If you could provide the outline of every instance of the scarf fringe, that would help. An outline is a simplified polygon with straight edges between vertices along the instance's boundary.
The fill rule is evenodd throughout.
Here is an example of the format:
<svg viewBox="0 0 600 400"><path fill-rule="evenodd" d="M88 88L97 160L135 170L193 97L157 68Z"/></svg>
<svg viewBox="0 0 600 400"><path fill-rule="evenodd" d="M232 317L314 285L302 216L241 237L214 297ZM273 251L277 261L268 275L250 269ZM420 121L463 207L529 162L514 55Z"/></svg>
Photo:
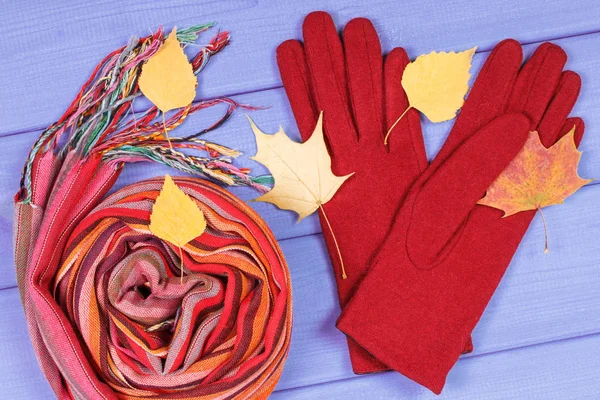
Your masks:
<svg viewBox="0 0 600 400"><path fill-rule="evenodd" d="M32 166L35 160L50 150L62 158L73 149L83 157L98 153L107 162L122 163L148 160L176 168L183 172L204 176L228 185L242 185L252 187L265 193L273 180L270 176L252 177L249 170L237 168L231 161L242 153L233 149L196 138L220 127L238 107L252 111L259 108L237 102L227 97L199 101L187 107L167 113L163 124L160 112L155 105L137 115L134 111L134 101L142 95L137 84L143 65L159 49L166 37L162 26L153 34L143 38L132 37L127 45L107 55L94 70L62 117L43 132L31 149L21 177L21 188L15 200L22 203L31 203ZM212 125L190 136L171 139L172 149L164 134L178 127L188 116L201 110L221 104L228 106L222 116ZM207 45L201 46L191 63L195 74L199 74L213 56L227 46L230 40L229 32L224 31L216 34ZM192 26L178 31L179 42L189 45L195 42L200 34L212 27L213 23ZM199 157L187 155L177 150L183 148L205 151L209 157Z"/></svg>

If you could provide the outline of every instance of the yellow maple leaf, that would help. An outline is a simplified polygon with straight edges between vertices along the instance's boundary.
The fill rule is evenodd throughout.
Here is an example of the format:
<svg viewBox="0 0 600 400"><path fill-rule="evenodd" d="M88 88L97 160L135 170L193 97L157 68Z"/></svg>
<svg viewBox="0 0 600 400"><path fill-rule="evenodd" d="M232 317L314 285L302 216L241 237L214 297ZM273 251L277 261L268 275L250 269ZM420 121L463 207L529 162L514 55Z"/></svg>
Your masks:
<svg viewBox="0 0 600 400"><path fill-rule="evenodd" d="M401 84L406 93L409 103L407 108L389 130L384 140L386 144L389 134L395 126L410 109L414 108L425 114L430 121L435 123L449 120L455 117L457 112L463 105L465 96L469 88L468 83L470 76L471 61L477 46L462 52L433 52L417 57L414 61L407 65L403 73Z"/></svg>
<svg viewBox="0 0 600 400"><path fill-rule="evenodd" d="M504 217L528 210L538 210L543 218L541 208L557 204L562 204L563 200L594 179L582 179L578 174L577 169L581 154L576 148L574 140L575 127L550 148L545 148L541 142L537 132L531 132L523 148L519 153L488 189L486 195L477 203L504 210ZM546 253L548 248L546 238ZM547 225L544 219L544 228Z"/></svg>
<svg viewBox="0 0 600 400"><path fill-rule="evenodd" d="M196 93L197 80L192 67L181 47L176 34L176 28L174 28L157 52L143 65L139 80L139 88L144 95L164 113L170 110L187 106L193 101Z"/></svg>
<svg viewBox="0 0 600 400"><path fill-rule="evenodd" d="M248 116L257 144L257 154L251 158L263 164L270 170L275 182L273 189L254 200L270 202L283 209L293 210L299 214L299 221L316 211L323 204L327 203L334 195L345 180L349 178L352 174L341 177L334 175L331 170L331 160L325 145L322 127L322 112L311 138L303 143L297 143L289 139L281 128L277 133L269 135L262 132Z"/></svg>
<svg viewBox="0 0 600 400"><path fill-rule="evenodd" d="M149 228L152 233L161 239L169 242L181 248L204 232L207 225L203 212L199 209L196 203L176 185L170 176L166 174L164 184L153 206L151 215Z"/></svg>
<svg viewBox="0 0 600 400"><path fill-rule="evenodd" d="M274 179L274 188L267 193L254 200L269 202L282 209L293 210L299 215L298 221L313 213L320 208L331 231L331 227L322 206L332 198L340 187L352 174L341 176L334 175L331 170L331 160L324 141L322 121L322 111L312 135L305 143L297 143L289 139L281 127L277 133L269 135L262 132L248 116L255 137L257 145L257 153L252 159L264 164L270 171ZM346 277L342 261L343 278ZM337 242L334 235L333 237L337 247ZM341 258L338 246L338 254Z"/></svg>

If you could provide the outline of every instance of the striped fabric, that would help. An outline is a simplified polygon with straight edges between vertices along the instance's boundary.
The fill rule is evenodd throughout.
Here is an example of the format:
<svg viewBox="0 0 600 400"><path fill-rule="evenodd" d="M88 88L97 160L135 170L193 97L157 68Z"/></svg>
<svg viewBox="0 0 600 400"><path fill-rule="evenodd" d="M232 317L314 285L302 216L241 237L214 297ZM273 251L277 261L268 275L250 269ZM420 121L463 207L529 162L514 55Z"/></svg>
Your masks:
<svg viewBox="0 0 600 400"><path fill-rule="evenodd" d="M184 278L180 281L180 250L150 234L148 227L152 206L163 184L162 178L143 181L125 188L103 199L119 174L120 164L104 162L95 154L83 159L73 151L61 161L49 151L35 161L33 168L32 203L16 202L15 231L16 265L19 285L33 344L41 366L59 399L265 399L276 385L289 349L292 319L290 278L285 261L274 237L260 217L242 201L214 184L195 178L174 178L177 185L197 202L208 222L207 231L183 248Z"/></svg>

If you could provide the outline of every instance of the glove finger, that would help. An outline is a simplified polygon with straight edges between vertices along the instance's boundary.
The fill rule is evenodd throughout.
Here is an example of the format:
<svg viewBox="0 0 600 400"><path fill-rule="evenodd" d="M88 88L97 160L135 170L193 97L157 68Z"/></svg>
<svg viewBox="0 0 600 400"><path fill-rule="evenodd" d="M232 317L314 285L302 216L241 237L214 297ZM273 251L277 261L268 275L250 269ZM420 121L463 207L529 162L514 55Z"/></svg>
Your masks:
<svg viewBox="0 0 600 400"><path fill-rule="evenodd" d="M346 66L349 94L358 135L360 141L370 146L372 144L384 149L382 136L383 128L383 64L381 46L376 32L371 22L365 18L357 18L350 21L345 27L343 38L346 61Z"/></svg>
<svg viewBox="0 0 600 400"><path fill-rule="evenodd" d="M575 127L574 138L575 146L579 148L585 129L585 125L582 119L578 117L573 117L567 119L561 129L556 141L560 140L563 136L570 132Z"/></svg>
<svg viewBox="0 0 600 400"><path fill-rule="evenodd" d="M557 141L562 128L578 97L581 86L581 80L578 74L571 71L565 71L562 74L552 101L545 112L537 128L542 143L545 147L549 147Z"/></svg>
<svg viewBox="0 0 600 400"><path fill-rule="evenodd" d="M455 124L444 145L436 158L442 160L449 156L462 142L495 118L503 114L509 99L522 62L522 47L516 40L508 39L501 42L493 49L479 73L457 118Z"/></svg>
<svg viewBox="0 0 600 400"><path fill-rule="evenodd" d="M525 114L530 120L530 129L534 130L537 126L546 110L558 84L562 71L567 59L566 53L558 46L547 42L539 46L530 59L526 62L518 76L508 105L507 112L517 112Z"/></svg>
<svg viewBox="0 0 600 400"><path fill-rule="evenodd" d="M352 149L357 142L357 136L350 108L347 86L343 48L331 17L326 12L313 12L306 16L303 27L303 34L305 42L305 53L310 75L313 83L312 87L318 109L324 111L324 126L325 134L333 154L339 153L341 154Z"/></svg>
<svg viewBox="0 0 600 400"><path fill-rule="evenodd" d="M529 130L529 121L523 114L505 114L489 123L461 145L424 183L415 197L407 237L407 247L411 259L418 268L427 269L433 268L444 256L450 248L449 244L478 201L493 182L519 152L525 143Z"/></svg>
<svg viewBox="0 0 600 400"><path fill-rule="evenodd" d="M315 106L303 47L301 43L295 40L288 40L279 45L276 52L278 65L282 81L300 133L303 142L307 140L311 136L318 118L318 110Z"/></svg>
<svg viewBox="0 0 600 400"><path fill-rule="evenodd" d="M393 132L389 135L388 144L390 152L401 157L408 156L414 157L415 162L418 166L418 170L422 172L427 168L428 162L424 145L419 113L414 109L409 110L399 122L398 119L409 105L408 99L404 90L401 84L402 77L404 70L410 61L406 52L403 48L395 48L388 55L385 60L384 69L385 113L386 124L384 133L387 133L393 125Z"/></svg>

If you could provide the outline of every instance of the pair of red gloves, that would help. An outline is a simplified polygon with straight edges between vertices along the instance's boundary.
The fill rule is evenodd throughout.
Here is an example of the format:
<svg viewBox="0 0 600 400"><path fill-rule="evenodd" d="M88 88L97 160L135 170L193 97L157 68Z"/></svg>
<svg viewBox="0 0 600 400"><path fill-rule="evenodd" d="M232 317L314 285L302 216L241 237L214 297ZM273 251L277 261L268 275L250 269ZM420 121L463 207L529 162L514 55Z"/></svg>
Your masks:
<svg viewBox="0 0 600 400"><path fill-rule="evenodd" d="M332 160L332 171L339 176L355 172L324 207L338 241L348 278L343 280L335 243L322 217L323 230L335 272L342 314L336 325L347 335L353 368L357 374L393 369L437 393L441 392L447 375L461 353L472 350L470 335L500 281L535 213L526 211L503 219L500 210L476 204L496 178L523 147L529 131L537 130L544 145L549 147L576 125L575 141L578 146L585 126L579 118L567 118L579 94L580 78L575 72L563 71L567 56L559 46L544 42L522 66L522 50L518 41L506 40L498 44L487 58L445 143L431 164L426 157L418 112L413 109L393 128L388 145L384 145L384 135L409 105L400 81L409 59L403 48L396 48L383 60L380 43L371 21L361 18L352 20L345 26L342 43L330 15L316 11L306 17L303 27L304 44L290 39L277 48L277 59L283 83L303 140L310 138L320 112L324 112L324 131Z"/></svg>

